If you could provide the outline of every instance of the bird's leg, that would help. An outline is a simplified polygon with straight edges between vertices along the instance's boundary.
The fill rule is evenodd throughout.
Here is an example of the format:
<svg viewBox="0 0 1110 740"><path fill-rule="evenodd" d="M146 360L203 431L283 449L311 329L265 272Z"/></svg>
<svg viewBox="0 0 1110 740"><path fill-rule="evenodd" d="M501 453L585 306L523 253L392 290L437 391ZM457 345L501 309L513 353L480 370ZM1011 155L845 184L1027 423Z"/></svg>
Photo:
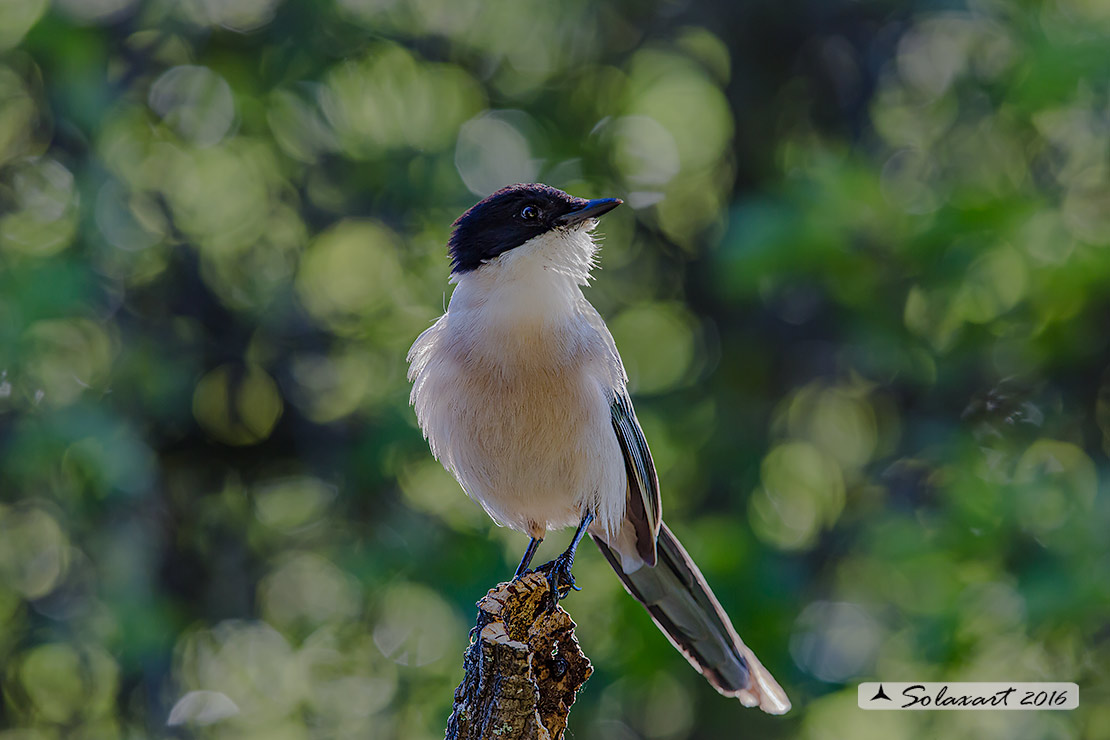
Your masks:
<svg viewBox="0 0 1110 740"><path fill-rule="evenodd" d="M537 569L546 571L547 578L555 601L566 597L571 589L580 590L576 585L572 573L572 568L575 554L578 546L586 533L588 527L594 519L592 512L587 511L583 517L568 548L554 560Z"/></svg>
<svg viewBox="0 0 1110 740"><path fill-rule="evenodd" d="M514 576L514 580L520 577L526 573L535 554L539 546L542 542L543 538L532 537L528 546L516 571Z"/></svg>

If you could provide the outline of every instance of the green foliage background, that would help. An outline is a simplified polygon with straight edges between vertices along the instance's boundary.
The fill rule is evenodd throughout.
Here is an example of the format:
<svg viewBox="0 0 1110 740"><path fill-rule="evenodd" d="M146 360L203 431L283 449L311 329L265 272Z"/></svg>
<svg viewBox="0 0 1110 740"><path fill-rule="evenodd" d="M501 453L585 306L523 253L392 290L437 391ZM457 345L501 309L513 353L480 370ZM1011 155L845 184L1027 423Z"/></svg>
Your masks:
<svg viewBox="0 0 1110 740"><path fill-rule="evenodd" d="M452 219L479 197L508 182L541 180L583 196L619 195L629 204L604 219L603 267L588 294L610 322L631 374L635 402L659 467L667 519L693 552L747 640L790 692L796 707L786 718L770 718L716 696L667 644L593 551L576 564L581 591L566 602L597 670L572 713L573 738L1110 738L1110 505L1106 491L1110 433L1110 5L1101 0L647 2L395 0L2 0L0 25L0 738L426 738L441 737L477 597L511 572L526 539L494 526L430 457L407 403L405 351L449 295L444 245ZM889 680L1071 680L1083 687L1077 712L865 713L855 708L855 683L877 677ZM562 549L564 535L551 536L540 558Z"/></svg>

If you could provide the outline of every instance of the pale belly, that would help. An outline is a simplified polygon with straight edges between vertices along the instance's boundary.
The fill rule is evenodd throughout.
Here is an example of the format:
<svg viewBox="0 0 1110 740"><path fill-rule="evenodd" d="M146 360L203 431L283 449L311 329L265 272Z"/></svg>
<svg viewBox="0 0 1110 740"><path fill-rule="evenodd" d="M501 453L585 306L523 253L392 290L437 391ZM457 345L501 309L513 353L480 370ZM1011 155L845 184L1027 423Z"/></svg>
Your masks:
<svg viewBox="0 0 1110 740"><path fill-rule="evenodd" d="M626 487L624 463L612 426L604 360L589 343L575 343L577 350L567 352L568 342L539 341L509 353L503 343L497 343L498 361L491 360L483 350L484 339L431 347L425 382L415 396L418 415L436 456L456 477L469 495L481 504L496 522L539 538L547 530L577 525L588 507L598 518L599 530L616 531L623 516Z"/></svg>

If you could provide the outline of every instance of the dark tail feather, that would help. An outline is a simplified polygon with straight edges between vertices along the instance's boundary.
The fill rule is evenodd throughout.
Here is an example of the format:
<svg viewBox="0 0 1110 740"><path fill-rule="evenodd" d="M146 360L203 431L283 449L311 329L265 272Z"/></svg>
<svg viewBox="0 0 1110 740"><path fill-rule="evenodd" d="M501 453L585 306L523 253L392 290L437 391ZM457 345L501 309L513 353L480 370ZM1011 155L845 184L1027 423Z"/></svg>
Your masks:
<svg viewBox="0 0 1110 740"><path fill-rule="evenodd" d="M632 573L624 573L619 556L597 537L593 538L632 596L645 606L654 621L672 643L721 694L737 698L746 706L757 706L770 714L782 714L790 709L790 702L782 688L738 636L729 619L694 562L664 522L657 538L658 560L654 567L643 566Z"/></svg>

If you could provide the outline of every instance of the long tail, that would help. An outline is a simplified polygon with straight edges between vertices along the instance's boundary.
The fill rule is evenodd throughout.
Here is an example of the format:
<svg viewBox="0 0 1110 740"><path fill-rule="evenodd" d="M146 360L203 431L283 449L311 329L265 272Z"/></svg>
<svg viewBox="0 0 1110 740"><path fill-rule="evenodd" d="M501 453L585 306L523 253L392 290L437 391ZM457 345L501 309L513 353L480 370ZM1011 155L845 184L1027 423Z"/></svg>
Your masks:
<svg viewBox="0 0 1110 740"><path fill-rule="evenodd" d="M792 706L784 691L737 634L729 619L698 568L679 541L663 522L657 540L658 563L653 567L643 566L631 573L623 571L620 557L597 536L593 538L632 596L645 606L655 623L666 635L671 642L706 679L723 695L737 698L747 707L757 706L770 714L784 714Z"/></svg>

